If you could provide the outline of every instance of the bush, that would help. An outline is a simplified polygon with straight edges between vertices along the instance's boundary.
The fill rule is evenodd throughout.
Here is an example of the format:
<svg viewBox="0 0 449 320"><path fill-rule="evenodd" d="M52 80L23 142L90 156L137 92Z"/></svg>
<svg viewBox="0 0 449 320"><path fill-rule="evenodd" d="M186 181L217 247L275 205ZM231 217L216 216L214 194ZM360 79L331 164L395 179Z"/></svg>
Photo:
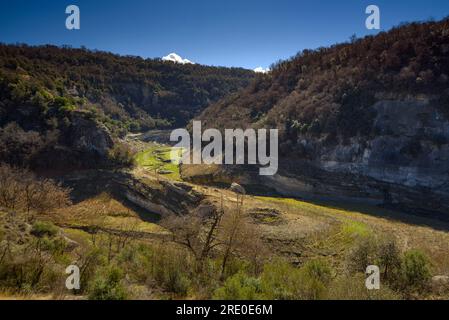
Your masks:
<svg viewBox="0 0 449 320"><path fill-rule="evenodd" d="M132 245L128 246L123 250L118 257L118 262L122 266L129 277L134 281L140 283L146 283L151 277L152 263L152 259L154 252L151 247L141 244L137 245Z"/></svg>
<svg viewBox="0 0 449 320"><path fill-rule="evenodd" d="M302 272L308 277L316 280L321 282L326 285L331 281L332 273L331 267L328 264L328 263L323 260L317 260L312 260L307 262L301 269Z"/></svg>
<svg viewBox="0 0 449 320"><path fill-rule="evenodd" d="M89 299L94 300L125 300L127 297L127 293L122 283L123 275L123 271L117 267L113 266L99 271L96 278L94 280L89 293Z"/></svg>
<svg viewBox="0 0 449 320"><path fill-rule="evenodd" d="M364 273L368 265L377 265L379 257L379 247L378 240L373 236L369 236L367 237L359 238L351 250L348 255L348 271L352 273L360 272Z"/></svg>
<svg viewBox="0 0 449 320"><path fill-rule="evenodd" d="M53 237L58 233L58 229L55 225L50 222L47 222L37 221L33 224L32 228L31 233L32 234L37 237L42 238L46 236L49 237Z"/></svg>
<svg viewBox="0 0 449 320"><path fill-rule="evenodd" d="M80 267L80 283L84 284L88 284L92 283L97 275L97 270L103 266L107 265L107 260L106 255L103 250L97 248L93 248L84 254L78 262ZM90 290L89 285L85 285L80 287L80 292L85 292Z"/></svg>
<svg viewBox="0 0 449 320"><path fill-rule="evenodd" d="M181 270L178 265L174 264L168 264L164 277L164 282L163 284L166 290L182 296L186 296L190 285L190 281L186 273Z"/></svg>
<svg viewBox="0 0 449 320"><path fill-rule="evenodd" d="M186 263L188 260L184 252L170 248L166 248L162 249L157 249L154 253L152 261L152 275L158 284L166 290L173 293L184 296L186 295L190 284L189 277L189 270L192 266Z"/></svg>
<svg viewBox="0 0 449 320"><path fill-rule="evenodd" d="M38 293L51 292L60 287L63 282L64 273L55 262L55 254L52 250L48 250L48 244L54 241L44 237L42 241L34 239L22 245L17 245L11 242L9 245L10 254L6 254L5 247L0 246L3 253L0 260L0 288L13 292L20 293ZM42 242L46 243L41 246Z"/></svg>
<svg viewBox="0 0 449 320"><path fill-rule="evenodd" d="M127 144L116 142L112 148L109 152L109 159L112 161L114 165L126 167L132 167L136 164L134 158L135 154Z"/></svg>
<svg viewBox="0 0 449 320"><path fill-rule="evenodd" d="M327 295L327 287L331 280L332 275L332 271L326 262L319 260L311 260L298 269L287 263L282 261L266 265L263 273L261 277L261 283L264 298L278 300L283 300L324 299Z"/></svg>
<svg viewBox="0 0 449 320"><path fill-rule="evenodd" d="M393 291L388 286L382 285L381 286L380 290L368 290L365 285L366 278L365 274L358 273L339 277L330 283L329 290L327 298L333 300L397 300L402 299L400 295Z"/></svg>
<svg viewBox="0 0 449 320"><path fill-rule="evenodd" d="M332 271L328 264L321 260L311 260L304 265L300 270L300 274L299 281L296 285L297 289L297 295L302 299L311 300L315 300L324 299L327 295L327 288L331 280L332 275Z"/></svg>
<svg viewBox="0 0 449 320"><path fill-rule="evenodd" d="M402 255L401 254L394 239L381 240L374 236L370 236L359 240L349 254L348 269L349 273L364 273L368 265L378 265L382 273L381 280L392 288L405 294L409 294L418 290L427 290L431 276L429 259L421 252L417 250L409 251Z"/></svg>
<svg viewBox="0 0 449 320"><path fill-rule="evenodd" d="M188 260L184 253L178 250L168 247L164 248L154 247L143 245L137 245L135 246L130 246L119 255L118 259L119 263L123 266L126 272L132 280L144 284L153 281L160 287L169 292L181 296L186 296L191 285L190 276L191 265L188 264Z"/></svg>
<svg viewBox="0 0 449 320"><path fill-rule="evenodd" d="M382 269L382 278L391 284L393 284L398 281L402 258L396 242L395 240L389 239L380 244L379 249L379 258L378 256L379 265Z"/></svg>
<svg viewBox="0 0 449 320"><path fill-rule="evenodd" d="M219 288L214 292L213 299L220 300L255 300L261 298L261 288L260 280L255 278L249 277L245 274L241 272L239 272L226 280L222 287Z"/></svg>
<svg viewBox="0 0 449 320"><path fill-rule="evenodd" d="M391 283L397 280L401 262L401 255L395 239L391 238L383 239L370 235L370 236L359 239L348 255L348 272L360 272L364 273L366 269L369 265L377 265L382 271L383 279L388 281Z"/></svg>
<svg viewBox="0 0 449 320"><path fill-rule="evenodd" d="M40 243L42 250L44 250L51 253L55 260L58 258L59 259L64 259L64 252L67 246L67 242L62 238L58 237L51 238L43 237Z"/></svg>
<svg viewBox="0 0 449 320"><path fill-rule="evenodd" d="M420 290L424 290L428 288L429 282L431 278L430 265L429 260L425 254L420 251L416 250L412 250L405 253L401 266L401 272L403 283L404 289L407 291Z"/></svg>
<svg viewBox="0 0 449 320"><path fill-rule="evenodd" d="M40 212L66 206L71 203L70 196L71 189L65 188L51 180L47 179L39 179L31 172L25 169L10 166L6 164L0 164L0 205L13 209L20 209L28 211L33 210Z"/></svg>
<svg viewBox="0 0 449 320"><path fill-rule="evenodd" d="M264 270L261 276L261 284L263 292L264 297L270 300L291 300L295 299L294 286L292 285L298 281L298 269L292 266L284 261L278 261L265 265Z"/></svg>
<svg viewBox="0 0 449 320"><path fill-rule="evenodd" d="M10 289L16 292L24 293L39 292L48 292L58 284L54 279L61 278L61 273L58 273L54 270L52 265L40 257L28 258L16 259L4 262L0 266L0 287Z"/></svg>

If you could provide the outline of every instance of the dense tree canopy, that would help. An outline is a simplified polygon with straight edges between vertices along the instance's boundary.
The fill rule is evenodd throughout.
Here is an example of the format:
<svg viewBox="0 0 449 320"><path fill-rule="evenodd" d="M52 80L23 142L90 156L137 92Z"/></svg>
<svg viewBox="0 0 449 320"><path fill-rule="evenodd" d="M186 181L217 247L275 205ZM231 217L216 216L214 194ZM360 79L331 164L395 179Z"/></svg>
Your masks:
<svg viewBox="0 0 449 320"><path fill-rule="evenodd" d="M247 85L255 75L253 71L237 68L212 67L190 64L185 65L162 61L158 59L143 59L139 57L121 56L103 52L52 46L0 45L0 161L5 161L17 165L30 165L35 166L42 154L58 145L71 149L73 142L69 135L76 129L72 124L74 118L83 117L105 125L113 136L119 137L129 132L137 132L155 128L166 128L183 126L209 104ZM43 161L48 161L48 155Z"/></svg>
<svg viewBox="0 0 449 320"><path fill-rule="evenodd" d="M379 99L400 99L422 95L434 99L442 114L449 115L449 19L438 22L404 24L387 32L382 32L375 36L369 36L362 39L351 38L349 42L314 50L305 50L288 60L279 62L273 65L269 74L258 76L252 84L238 93L228 97L206 109L200 117L205 125L212 127L228 127L264 126L280 129L283 140L297 141L300 136L349 137L359 135L376 135L371 124L374 116L370 107Z"/></svg>
<svg viewBox="0 0 449 320"><path fill-rule="evenodd" d="M2 124L14 116L13 107L29 105L42 108L42 112L69 111L75 109L85 109L97 114L104 122L134 131L149 129L155 127L182 126L209 104L247 85L254 76L254 72L239 68L230 68L212 67L190 64L183 65L170 62L164 62L159 59L143 59L139 57L121 56L103 52L48 46L33 47L25 45L0 45L0 88Z"/></svg>

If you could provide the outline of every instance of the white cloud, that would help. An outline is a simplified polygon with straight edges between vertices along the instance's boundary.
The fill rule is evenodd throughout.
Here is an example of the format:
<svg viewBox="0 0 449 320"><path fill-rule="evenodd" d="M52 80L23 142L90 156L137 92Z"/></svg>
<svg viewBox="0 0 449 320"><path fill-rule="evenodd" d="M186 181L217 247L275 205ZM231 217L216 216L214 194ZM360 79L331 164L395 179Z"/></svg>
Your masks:
<svg viewBox="0 0 449 320"><path fill-rule="evenodd" d="M162 60L165 61L170 61L175 63L184 64L195 64L195 63L187 59L183 59L182 57L175 53L170 53L169 55L162 57Z"/></svg>
<svg viewBox="0 0 449 320"><path fill-rule="evenodd" d="M259 73L267 73L271 70L268 68L266 68L258 67L254 69L254 72Z"/></svg>

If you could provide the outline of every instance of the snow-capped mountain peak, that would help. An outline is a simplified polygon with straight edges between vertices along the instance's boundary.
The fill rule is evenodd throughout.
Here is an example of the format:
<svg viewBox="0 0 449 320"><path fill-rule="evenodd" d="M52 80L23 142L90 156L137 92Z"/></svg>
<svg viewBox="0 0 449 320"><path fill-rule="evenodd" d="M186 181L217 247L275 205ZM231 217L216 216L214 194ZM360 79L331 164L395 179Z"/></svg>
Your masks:
<svg viewBox="0 0 449 320"><path fill-rule="evenodd" d="M268 68L266 68L258 67L254 69L254 72L259 73L267 73L271 70Z"/></svg>
<svg viewBox="0 0 449 320"><path fill-rule="evenodd" d="M182 57L175 53L171 53L166 56L162 57L162 60L165 61L170 61L175 63L184 64L194 64L193 62L187 59L183 59Z"/></svg>

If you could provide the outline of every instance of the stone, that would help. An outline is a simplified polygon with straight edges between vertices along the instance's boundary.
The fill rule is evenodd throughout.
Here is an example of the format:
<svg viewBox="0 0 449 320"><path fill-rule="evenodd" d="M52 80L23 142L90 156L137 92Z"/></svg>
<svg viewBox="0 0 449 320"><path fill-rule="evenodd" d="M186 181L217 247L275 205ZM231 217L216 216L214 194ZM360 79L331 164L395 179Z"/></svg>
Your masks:
<svg viewBox="0 0 449 320"><path fill-rule="evenodd" d="M166 175L171 174L174 172L170 170L166 170L162 169L160 170L158 170L157 173L162 175Z"/></svg>
<svg viewBox="0 0 449 320"><path fill-rule="evenodd" d="M434 284L438 284L449 285L449 276L440 275L438 276L434 276L432 279L432 283Z"/></svg>
<svg viewBox="0 0 449 320"><path fill-rule="evenodd" d="M238 194L245 195L246 193L246 192L245 188L238 184L234 182L234 183L231 184L230 190Z"/></svg>
<svg viewBox="0 0 449 320"><path fill-rule="evenodd" d="M282 218L282 212L276 209L272 208L255 208L248 211L249 216L253 218L256 222L263 224L274 225L278 225L285 221Z"/></svg>
<svg viewBox="0 0 449 320"><path fill-rule="evenodd" d="M103 125L89 118L81 112L74 112L72 116L72 124L70 132L70 139L75 150L82 152L93 153L106 157L113 145L113 141L108 129Z"/></svg>

